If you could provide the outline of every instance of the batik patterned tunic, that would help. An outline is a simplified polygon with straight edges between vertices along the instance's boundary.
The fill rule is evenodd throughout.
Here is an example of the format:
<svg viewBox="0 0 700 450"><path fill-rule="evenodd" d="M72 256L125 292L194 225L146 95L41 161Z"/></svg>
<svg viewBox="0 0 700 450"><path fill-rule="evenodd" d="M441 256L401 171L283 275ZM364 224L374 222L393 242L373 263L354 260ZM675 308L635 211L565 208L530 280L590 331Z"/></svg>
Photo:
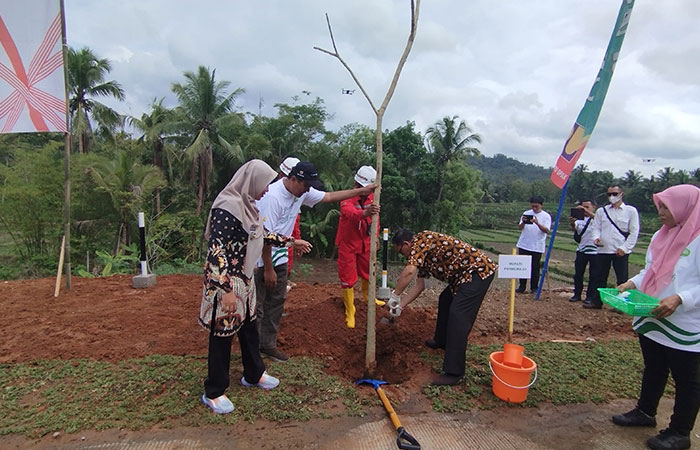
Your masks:
<svg viewBox="0 0 700 450"><path fill-rule="evenodd" d="M216 304L214 335L221 337L231 336L236 333L248 316L251 321L255 319L256 304L255 283L244 272L244 263L246 255L248 236L240 221L226 210L214 207L211 214L211 229L204 271L204 284L199 319L199 324L210 330L212 311ZM277 246L290 246L294 240L265 231L265 243ZM222 310L221 297L228 292L234 292L237 298L236 307L227 311Z"/></svg>

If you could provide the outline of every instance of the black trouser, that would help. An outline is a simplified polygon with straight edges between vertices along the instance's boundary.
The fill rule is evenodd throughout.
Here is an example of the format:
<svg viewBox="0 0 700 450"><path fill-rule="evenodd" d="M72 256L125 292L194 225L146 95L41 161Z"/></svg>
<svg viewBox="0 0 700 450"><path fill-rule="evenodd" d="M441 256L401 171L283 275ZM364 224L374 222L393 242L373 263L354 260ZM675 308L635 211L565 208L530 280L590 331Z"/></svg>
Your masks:
<svg viewBox="0 0 700 450"><path fill-rule="evenodd" d="M233 336L223 337L218 337L210 333L209 339L208 362L208 376L204 383L206 396L211 399L221 396L229 386L230 382L229 372L230 366L231 347ZM259 339L256 322L246 319L237 333L240 345L243 370L243 374L247 382L253 384L257 384L265 370L265 366L259 351Z"/></svg>
<svg viewBox="0 0 700 450"><path fill-rule="evenodd" d="M617 285L624 283L629 279L628 270L628 254L621 256L614 254L598 254L591 260L590 277L590 285L588 291L589 298L587 300L597 305L602 304L599 293L597 289L606 287L611 265L615 271Z"/></svg>
<svg viewBox="0 0 700 450"><path fill-rule="evenodd" d="M575 268L574 281L574 297L580 298L583 291L583 285L586 268L590 262L589 277L589 281L586 298L588 300L591 296L591 282L592 268L593 264L592 259L597 255L577 251L574 264Z"/></svg>
<svg viewBox="0 0 700 450"><path fill-rule="evenodd" d="M658 404L662 396L667 382L669 371L675 382L675 399L669 428L685 436L689 436L690 432L693 428L700 404L700 382L698 368L700 364L700 353L691 352L670 348L660 344L640 334L639 339L645 366L643 374L641 391L638 406L645 413L652 416L656 415Z"/></svg>
<svg viewBox="0 0 700 450"><path fill-rule="evenodd" d="M518 248L518 255L528 255L532 256L531 263L531 272L530 285L531 291L536 292L538 288L540 275L540 262L542 253L534 252L524 249ZM519 286L519 291L524 291L526 288L527 279L520 279Z"/></svg>
<svg viewBox="0 0 700 450"><path fill-rule="evenodd" d="M493 279L494 274L483 280L477 274L473 273L471 282L460 284L454 295L449 285L443 290L439 297L438 312L434 335L434 339L438 345L445 348L445 352L443 364L443 371L447 374L462 377L465 373L466 355L465 355L468 337L478 313L480 306Z"/></svg>

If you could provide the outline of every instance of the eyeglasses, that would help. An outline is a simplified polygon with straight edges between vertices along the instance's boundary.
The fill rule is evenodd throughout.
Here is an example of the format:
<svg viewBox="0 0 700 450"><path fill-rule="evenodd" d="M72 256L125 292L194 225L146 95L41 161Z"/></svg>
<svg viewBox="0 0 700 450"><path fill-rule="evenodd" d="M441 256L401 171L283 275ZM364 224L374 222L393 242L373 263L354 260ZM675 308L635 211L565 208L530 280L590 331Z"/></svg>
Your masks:
<svg viewBox="0 0 700 450"><path fill-rule="evenodd" d="M609 197L610 196L620 195L622 193L620 192L607 192L607 196Z"/></svg>

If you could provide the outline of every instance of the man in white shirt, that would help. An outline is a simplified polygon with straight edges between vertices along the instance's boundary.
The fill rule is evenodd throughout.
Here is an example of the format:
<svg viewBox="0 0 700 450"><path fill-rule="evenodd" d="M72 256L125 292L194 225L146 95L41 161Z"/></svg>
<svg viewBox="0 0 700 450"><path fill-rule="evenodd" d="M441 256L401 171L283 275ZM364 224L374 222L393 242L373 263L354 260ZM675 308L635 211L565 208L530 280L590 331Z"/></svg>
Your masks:
<svg viewBox="0 0 700 450"><path fill-rule="evenodd" d="M611 264L615 272L617 285L624 283L629 279L628 268L628 258L637 241L639 230L639 217L636 208L623 203L624 192L620 186L614 185L607 189L608 200L610 204L600 208L596 211L595 218L591 224L594 243L597 247L597 256L592 260L589 296L582 306L588 309L602 309L602 303L597 289L606 287Z"/></svg>
<svg viewBox="0 0 700 450"><path fill-rule="evenodd" d="M592 260L596 257L597 249L592 236L592 222L595 216L595 205L591 199L584 199L577 207L583 214L583 219L576 219L570 216L570 221L571 227L574 232L574 240L578 235L578 245L574 265L575 270L574 279L574 291L573 296L568 300L572 302L582 301L581 297L583 290L585 272L587 266L591 267L593 265ZM591 292L590 274L591 270L589 267L589 281L586 296L587 301L591 297L592 291Z"/></svg>
<svg viewBox="0 0 700 450"><path fill-rule="evenodd" d="M321 202L338 202L359 195L370 195L377 185L373 184L354 189L324 193L315 167L311 162L301 161L294 166L288 176L271 184L267 193L256 204L264 221L264 227L268 230L289 237L292 233L295 221L302 205L312 207ZM277 349L277 335L287 293L288 266L288 252L286 248L271 247L266 245L264 249L255 274L257 304L256 310L260 339L260 351L262 355L280 362L288 361L288 356Z"/></svg>
<svg viewBox="0 0 700 450"><path fill-rule="evenodd" d="M530 199L531 209L524 212L520 219L518 226L521 232L517 245L519 255L531 255L531 271L530 286L531 292L536 292L538 287L540 274L540 261L545 249L545 243L547 234L550 230L551 226L551 216L542 209L544 200L542 196L534 196ZM519 288L515 291L518 293L524 293L526 289L527 279L520 279Z"/></svg>

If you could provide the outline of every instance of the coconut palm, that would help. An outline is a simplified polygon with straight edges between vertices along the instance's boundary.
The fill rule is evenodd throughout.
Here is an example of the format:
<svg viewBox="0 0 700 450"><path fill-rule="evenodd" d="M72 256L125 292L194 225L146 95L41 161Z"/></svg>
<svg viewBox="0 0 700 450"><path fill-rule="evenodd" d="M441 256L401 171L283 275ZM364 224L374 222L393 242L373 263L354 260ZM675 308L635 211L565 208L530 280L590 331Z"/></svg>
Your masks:
<svg viewBox="0 0 700 450"><path fill-rule="evenodd" d="M185 83L173 83L172 89L179 101L179 105L175 112L178 115L175 126L180 128L188 139L185 153L190 162L190 178L193 184L197 186L196 202L196 215L200 214L205 198L208 193L213 166L213 151L220 150L230 159L242 159L242 154L239 144L229 144L219 133L219 129L227 121L242 121L241 114L232 113L235 98L245 91L239 87L226 96L225 92L230 83L226 81L215 81L215 71L200 65L196 73L188 71L184 73Z"/></svg>
<svg viewBox="0 0 700 450"><path fill-rule="evenodd" d="M172 128L174 119L173 111L163 106L163 99L158 100L154 99L151 105L151 112L142 114L141 118L128 117L126 121L143 134L137 139L153 149L153 164L160 169L163 170L163 158L170 159L165 151L166 147L165 142L165 137ZM155 199L155 207L156 213L160 213L160 190L156 189L154 193ZM172 164L168 164L169 169L168 173L171 173Z"/></svg>
<svg viewBox="0 0 700 450"><path fill-rule="evenodd" d="M90 116L97 123L97 132L104 137L109 137L113 131L122 121L118 113L95 99L97 97L113 97L119 100L124 100L124 91L116 81L105 81L105 77L111 70L111 63L106 59L100 59L89 48L85 47L77 51L72 48L68 48L67 61L67 66L69 90L69 105L73 135L77 137L80 153L86 153L88 149L88 141L93 131Z"/></svg>
<svg viewBox="0 0 700 450"><path fill-rule="evenodd" d="M452 161L463 160L468 156L480 156L479 150L473 146L476 143L481 143L481 139L480 135L473 133L472 129L462 120L458 124L459 116L446 117L437 122L426 131L425 137L428 150L433 154L438 174L439 191L437 201L441 200L444 187L443 184L443 174L448 163Z"/></svg>
<svg viewBox="0 0 700 450"><path fill-rule="evenodd" d="M88 168L88 173L99 190L107 193L111 200L113 206L118 213L120 218L115 255L121 247L129 245L129 219L139 211L142 207L144 200L150 198L150 194L155 190L165 185L165 181L159 168L152 165L143 165L134 157L124 151L119 151L114 159L105 159Z"/></svg>

